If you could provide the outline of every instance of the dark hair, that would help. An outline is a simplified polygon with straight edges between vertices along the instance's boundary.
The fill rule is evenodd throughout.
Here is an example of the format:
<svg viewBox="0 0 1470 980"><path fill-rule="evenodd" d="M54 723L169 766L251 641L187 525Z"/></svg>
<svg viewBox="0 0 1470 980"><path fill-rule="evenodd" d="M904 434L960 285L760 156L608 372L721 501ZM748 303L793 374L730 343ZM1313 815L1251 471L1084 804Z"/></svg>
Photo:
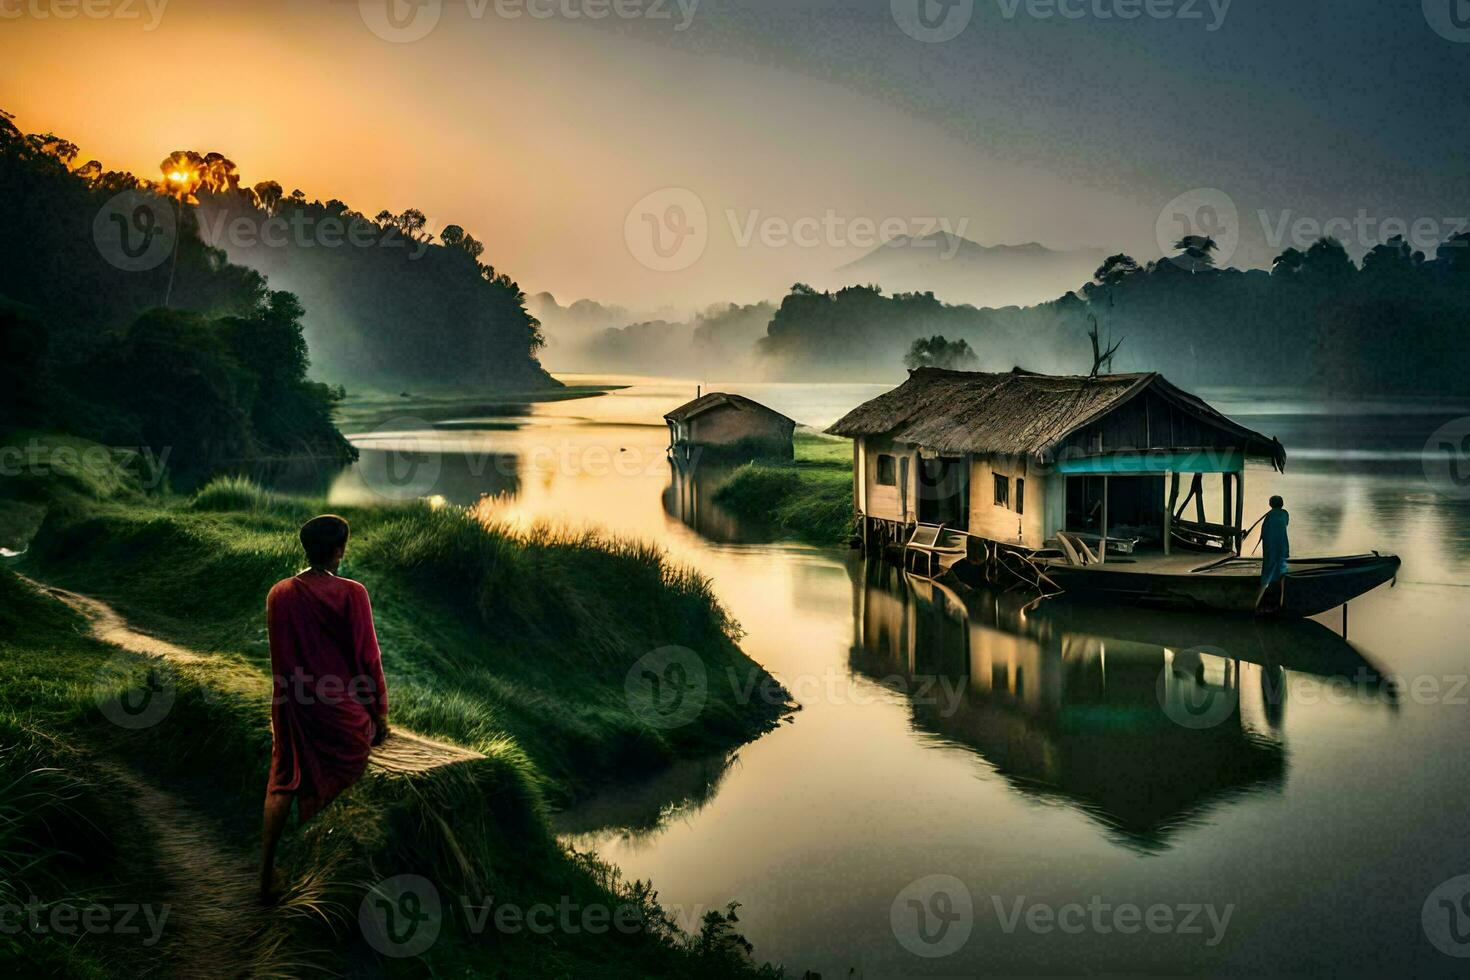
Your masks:
<svg viewBox="0 0 1470 980"><path fill-rule="evenodd" d="M329 514L314 517L302 526L299 533L300 540L306 552L309 562L314 566L324 565L331 560L338 549L344 547L349 539L350 527L347 521L339 516Z"/></svg>
<svg viewBox="0 0 1470 980"><path fill-rule="evenodd" d="M1274 495L1269 498L1269 506L1274 509L1279 509L1284 507L1284 501L1282 497L1278 495Z"/></svg>

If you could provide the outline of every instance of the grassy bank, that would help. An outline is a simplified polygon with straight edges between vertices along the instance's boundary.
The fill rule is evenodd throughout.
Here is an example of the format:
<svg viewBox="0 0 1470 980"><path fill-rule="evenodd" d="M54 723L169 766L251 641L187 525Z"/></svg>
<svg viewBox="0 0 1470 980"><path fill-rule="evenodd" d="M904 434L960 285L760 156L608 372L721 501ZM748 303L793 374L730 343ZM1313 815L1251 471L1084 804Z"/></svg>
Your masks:
<svg viewBox="0 0 1470 980"><path fill-rule="evenodd" d="M808 432L797 432L794 441L794 458L790 461L753 461L743 466L716 492L714 500L737 517L770 523L785 536L815 544L832 545L846 543L853 527L852 442Z"/></svg>
<svg viewBox="0 0 1470 980"><path fill-rule="evenodd" d="M521 534L476 522L459 510L411 506L345 512L354 532L343 574L363 581L372 592L395 724L482 752L486 759L408 777L374 771L306 827L289 832L282 864L298 882L267 938L283 963L298 955L336 969L371 972L543 976L742 976L753 972L720 911L688 936L675 928L646 884L623 882L598 862L562 850L547 829L546 810L609 782L739 744L772 726L787 709L783 691L735 645L738 633L701 577L668 563L657 549L583 532L543 528ZM1 761L52 751L63 774L97 790L80 796L127 810L108 786L108 766L121 765L188 803L242 863L254 852L270 739L263 597L270 584L301 566L294 529L323 502L274 496L240 480L213 484L193 497L151 497L128 485L125 471L116 487L81 488L54 482L44 503L29 488L26 503L44 509L45 523L16 567L35 578L104 598L142 629L208 655L198 662L166 667L91 640L73 613L0 570L0 723ZM377 956L357 927L358 910L374 883L406 873L430 880L445 904L441 938L421 956L401 962ZM685 724L669 725L628 680L646 653L673 645L692 650L709 678L701 711ZM636 930L477 930L461 899L474 909L497 905L633 909ZM152 846L136 820L116 811L103 820L92 872L135 895L135 869L147 866ZM30 956L39 942L86 974L128 973L128 958L149 956L114 937L67 946L22 937ZM170 705L158 722L136 729L117 726L105 708L111 698L160 681ZM63 863L65 873L34 886L56 895L85 883Z"/></svg>

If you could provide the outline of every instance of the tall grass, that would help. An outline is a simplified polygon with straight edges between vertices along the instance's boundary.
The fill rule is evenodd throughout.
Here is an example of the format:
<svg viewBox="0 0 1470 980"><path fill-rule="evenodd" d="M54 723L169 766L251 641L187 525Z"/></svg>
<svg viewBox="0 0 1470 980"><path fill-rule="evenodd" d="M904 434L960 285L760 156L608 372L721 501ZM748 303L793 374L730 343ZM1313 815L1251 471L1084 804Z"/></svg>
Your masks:
<svg viewBox="0 0 1470 980"><path fill-rule="evenodd" d="M715 501L736 516L773 525L784 536L816 544L833 545L845 543L851 534L854 521L851 442L801 432L795 439L795 457L791 462L755 461L742 465L714 495Z"/></svg>
<svg viewBox="0 0 1470 980"><path fill-rule="evenodd" d="M697 721L676 730L651 729L632 709L623 690L628 670L645 652L674 643L697 651L712 678L767 676L736 647L737 630L706 580L649 545L562 526L513 529L487 515L415 504L344 512L354 529L342 572L371 590L389 685L391 722L477 749L486 759L413 777L371 773L287 842L282 864L306 870L281 911L300 948L322 940L323 928L350 935L366 887L399 872L424 875L449 896L487 896L529 904L569 894L605 904L647 898L648 892L595 879L551 839L546 818L547 801L565 801L609 779L736 744L772 726L790 704L740 701L737 687L712 684L707 706ZM226 480L184 500L105 502L54 511L24 562L32 574L109 600L130 618L168 639L213 655L203 662L169 667L174 703L162 723L133 733L108 725L97 707L97 665L73 656L59 677L42 656L0 659L0 689L33 715L106 741L108 750L196 804L232 838L253 845L270 742L263 598L272 583L300 569L297 525L324 503L269 494L241 480ZM632 937L495 937L495 957L525 975L681 976L707 961L709 976L743 975L686 940L652 927ZM456 974L484 961L486 938L462 935L430 954L430 969ZM55 643L78 644L78 623L32 610L33 631Z"/></svg>

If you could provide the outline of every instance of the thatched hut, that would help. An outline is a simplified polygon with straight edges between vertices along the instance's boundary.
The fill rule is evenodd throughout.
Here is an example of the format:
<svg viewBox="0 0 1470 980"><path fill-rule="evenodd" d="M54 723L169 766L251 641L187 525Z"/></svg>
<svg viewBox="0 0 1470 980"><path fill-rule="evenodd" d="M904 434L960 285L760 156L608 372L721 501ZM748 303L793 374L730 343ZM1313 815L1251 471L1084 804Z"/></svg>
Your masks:
<svg viewBox="0 0 1470 980"><path fill-rule="evenodd" d="M670 449L676 455L688 455L696 447L721 453L747 453L754 456L792 458L793 452L794 420L744 396L722 392L710 392L680 406L664 416L670 431Z"/></svg>
<svg viewBox="0 0 1470 980"><path fill-rule="evenodd" d="M972 539L1028 550L1048 547L1059 530L1072 531L1118 549L1155 546L1167 552L1172 543L1191 542L1205 545L1238 542L1241 535L1243 475L1247 459L1268 461L1281 468L1286 454L1279 443L1236 423L1154 372L1095 377L1041 375L1016 369L1008 373L961 372L924 368L912 371L906 383L855 408L827 431L854 439L856 503L865 539L904 540L907 528L919 522L965 531ZM1204 477L1217 475L1220 488L1218 519L1207 519ZM1180 502L1181 474L1191 475L1188 493ZM1192 520L1182 518L1191 500L1196 507Z"/></svg>

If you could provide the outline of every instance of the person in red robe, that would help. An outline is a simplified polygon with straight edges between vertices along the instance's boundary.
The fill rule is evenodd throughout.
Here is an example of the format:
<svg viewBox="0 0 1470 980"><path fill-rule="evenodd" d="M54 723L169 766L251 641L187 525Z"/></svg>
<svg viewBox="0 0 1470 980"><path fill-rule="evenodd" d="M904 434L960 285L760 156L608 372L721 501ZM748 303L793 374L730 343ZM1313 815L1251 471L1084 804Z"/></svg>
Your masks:
<svg viewBox="0 0 1470 980"><path fill-rule="evenodd" d="M274 898L274 858L293 800L297 805L299 822L307 821L363 775L372 747L381 743L387 733L388 698L368 593L362 584L336 575L351 533L348 522L332 514L310 519L299 531L310 568L277 583L267 596L266 611L274 690L271 713L273 748L265 799L261 891L263 901Z"/></svg>

